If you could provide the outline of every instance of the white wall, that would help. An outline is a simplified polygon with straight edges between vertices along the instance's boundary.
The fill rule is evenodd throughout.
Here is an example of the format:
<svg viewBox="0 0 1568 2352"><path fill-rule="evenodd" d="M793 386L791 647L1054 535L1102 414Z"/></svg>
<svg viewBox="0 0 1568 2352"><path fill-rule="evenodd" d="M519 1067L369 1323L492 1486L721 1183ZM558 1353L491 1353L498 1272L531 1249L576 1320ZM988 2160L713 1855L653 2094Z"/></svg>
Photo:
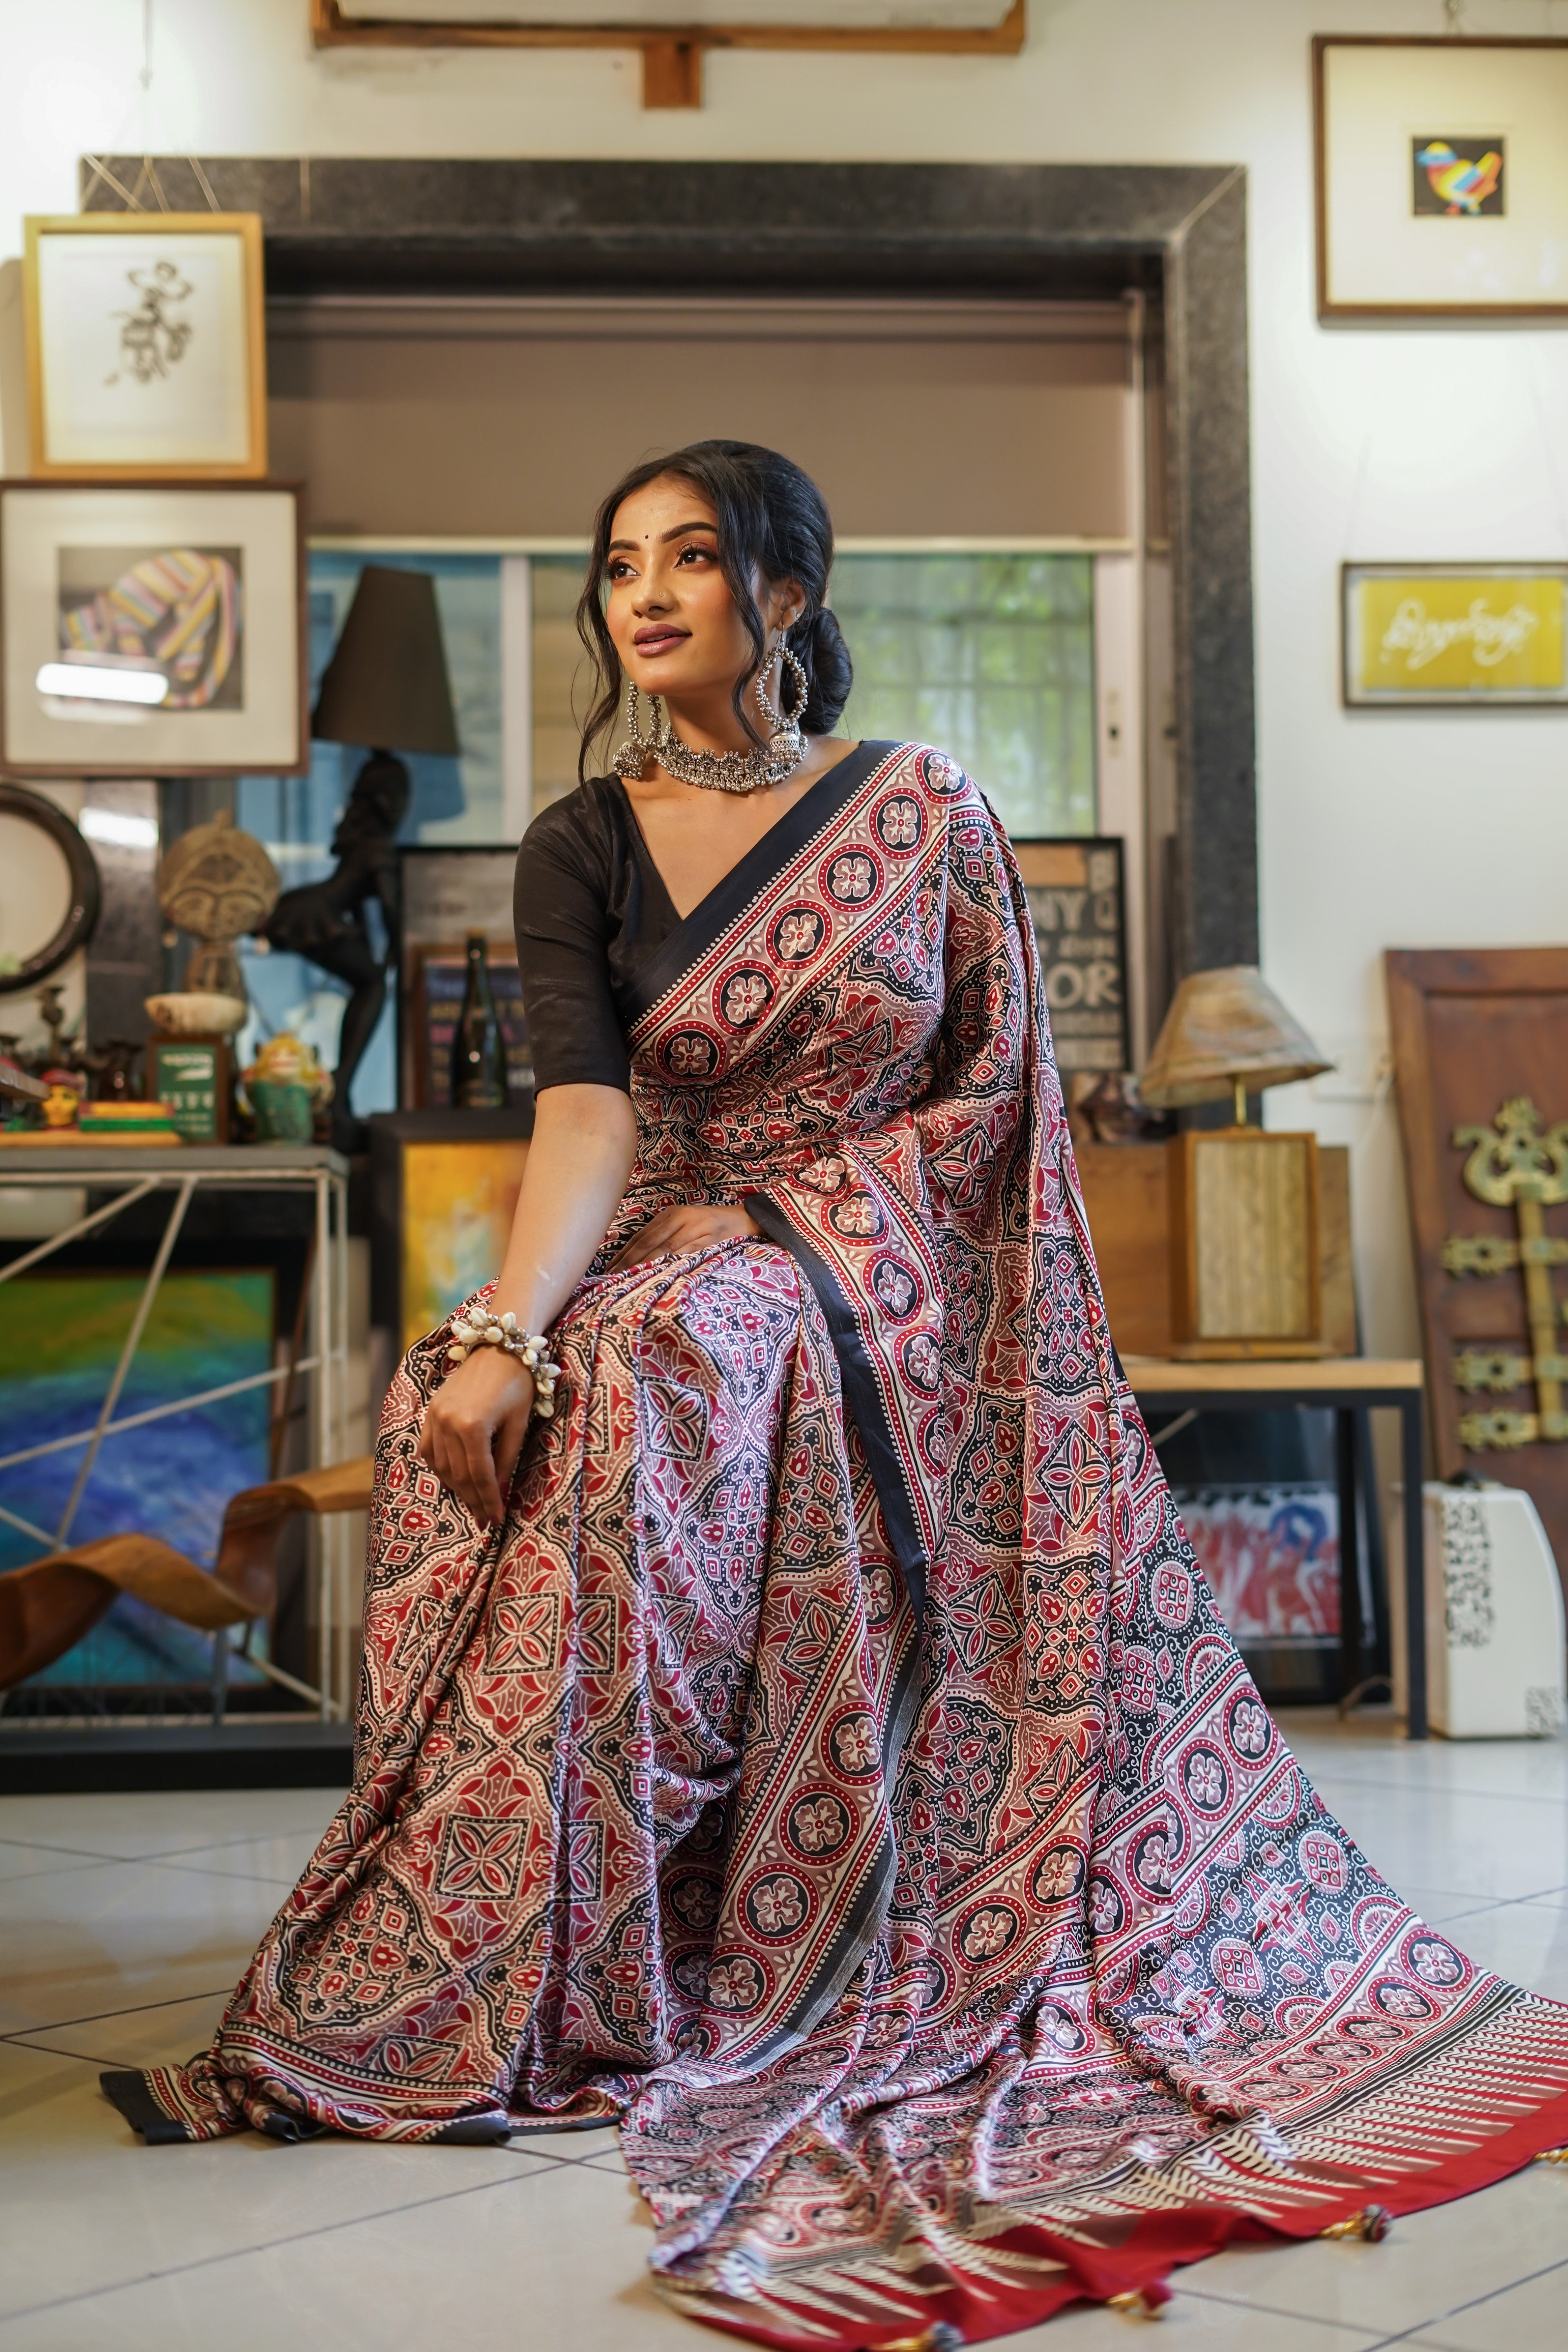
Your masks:
<svg viewBox="0 0 1568 2352"><path fill-rule="evenodd" d="M1309 1118L1329 1139L1352 1142L1361 1287L1371 1347L1414 1350L1416 1332L1392 1108L1374 1098L1385 1029L1379 957L1384 946L1531 943L1563 939L1568 857L1568 737L1556 715L1348 716L1337 705L1337 569L1345 558L1568 556L1568 339L1556 330L1324 331L1313 320L1309 38L1314 30L1442 32L1439 0L1030 0L1030 45L1019 60L821 58L748 53L711 57L701 112L643 113L637 59L605 52L314 57L304 0L156 0L153 79L143 122L140 0L0 0L0 252L16 251L22 212L76 208L75 157L89 149L210 152L999 161L1244 162L1249 173L1263 953L1268 976L1342 1067L1338 1078L1274 1099L1275 1124ZM1567 0L1468 0L1470 33L1568 33Z"/></svg>

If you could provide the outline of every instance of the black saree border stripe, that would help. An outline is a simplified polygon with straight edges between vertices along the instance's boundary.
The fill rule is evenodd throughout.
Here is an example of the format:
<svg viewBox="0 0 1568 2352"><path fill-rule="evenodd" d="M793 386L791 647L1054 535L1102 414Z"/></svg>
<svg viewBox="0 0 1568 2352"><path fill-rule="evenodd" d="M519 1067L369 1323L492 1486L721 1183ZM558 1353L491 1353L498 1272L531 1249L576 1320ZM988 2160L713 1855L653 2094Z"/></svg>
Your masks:
<svg viewBox="0 0 1568 2352"><path fill-rule="evenodd" d="M876 1372L855 1309L832 1268L766 1192L746 1192L741 1202L769 1238L790 1252L805 1275L823 1311L840 1370L845 1394L863 1447L916 1619L917 1633L923 1625L929 1561L918 1528Z"/></svg>
<svg viewBox="0 0 1568 2352"><path fill-rule="evenodd" d="M651 954L621 993L620 1007L628 1033L733 926L780 870L802 853L816 835L830 826L888 755L908 748L900 742L867 740L824 773L762 837Z"/></svg>
<svg viewBox="0 0 1568 2352"><path fill-rule="evenodd" d="M101 2092L148 2145L168 2145L190 2142L195 2137L185 2124L164 2110L153 2094L147 2072L139 2070L110 2070L100 2073L99 2080Z"/></svg>

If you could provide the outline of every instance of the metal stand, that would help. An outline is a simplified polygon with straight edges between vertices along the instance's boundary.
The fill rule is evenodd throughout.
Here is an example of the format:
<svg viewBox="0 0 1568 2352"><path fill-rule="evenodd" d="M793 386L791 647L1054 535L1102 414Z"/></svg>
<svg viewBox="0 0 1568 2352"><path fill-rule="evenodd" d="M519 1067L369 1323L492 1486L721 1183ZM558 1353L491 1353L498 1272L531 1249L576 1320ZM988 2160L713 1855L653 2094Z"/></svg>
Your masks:
<svg viewBox="0 0 1568 2352"><path fill-rule="evenodd" d="M56 1528L46 1530L0 1505L0 1519L37 1539L45 1554L64 1550L101 1446L106 1438L249 1390L310 1375L311 1467L323 1467L346 1456L348 1331L347 1161L332 1150L312 1146L129 1148L82 1144L74 1146L0 1146L0 1186L53 1191L68 1188L112 1195L65 1229L0 1267L0 1286L111 1220L154 1192L170 1192L173 1205L96 1422L88 1430L0 1455L0 1473L48 1453L85 1449L68 1504ZM314 1229L307 1355L262 1373L193 1392L147 1411L115 1419L115 1409L141 1342L193 1196L200 1186L260 1191L308 1191L314 1195ZM314 1706L324 1719L344 1717L351 1708L352 1643L347 1528L341 1516L315 1521L314 1560L318 1612L317 1683L305 1685L258 1657L250 1662ZM228 1636L216 1636L213 1684L213 1721L220 1722L226 1699Z"/></svg>
<svg viewBox="0 0 1568 2352"><path fill-rule="evenodd" d="M1377 1642L1381 1629L1365 1625L1358 1524L1363 1497L1374 1580L1381 1550L1366 1416L1374 1409L1396 1410L1400 1416L1407 1656L1407 1738L1421 1741L1428 1737L1426 1664L1423 1478L1423 1368L1419 1361L1352 1358L1311 1360L1300 1362L1182 1363L1147 1358L1125 1359L1125 1374L1159 1442L1200 1412L1289 1406L1334 1412L1342 1548L1342 1669L1351 1704L1384 1675L1363 1676L1368 1630ZM1178 1418L1160 1426L1173 1410Z"/></svg>

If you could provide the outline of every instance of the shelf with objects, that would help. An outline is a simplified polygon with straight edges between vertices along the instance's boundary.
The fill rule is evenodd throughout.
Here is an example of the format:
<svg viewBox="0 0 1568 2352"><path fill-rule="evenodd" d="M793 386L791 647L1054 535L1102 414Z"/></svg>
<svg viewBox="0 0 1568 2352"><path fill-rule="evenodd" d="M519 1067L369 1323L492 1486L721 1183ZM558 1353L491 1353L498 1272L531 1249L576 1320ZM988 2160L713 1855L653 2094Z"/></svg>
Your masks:
<svg viewBox="0 0 1568 2352"><path fill-rule="evenodd" d="M1422 1512L1422 1367L1418 1360L1372 1359L1362 1354L1352 1270L1348 1155L1316 1139L1249 1123L1248 1096L1324 1069L1324 1059L1251 966L1193 974L1179 988L1138 1086L1105 1087L1075 1105L1080 1172L1113 1339L1226 1622L1270 1701L1358 1704L1390 1694L1394 1665L1409 1737L1426 1737ZM1369 1414L1384 1410L1399 1416L1403 1611L1392 1610ZM1230 1126L1173 1128L1171 1113L1230 1103ZM1406 1622L1415 1629L1408 1679L1394 1642Z"/></svg>

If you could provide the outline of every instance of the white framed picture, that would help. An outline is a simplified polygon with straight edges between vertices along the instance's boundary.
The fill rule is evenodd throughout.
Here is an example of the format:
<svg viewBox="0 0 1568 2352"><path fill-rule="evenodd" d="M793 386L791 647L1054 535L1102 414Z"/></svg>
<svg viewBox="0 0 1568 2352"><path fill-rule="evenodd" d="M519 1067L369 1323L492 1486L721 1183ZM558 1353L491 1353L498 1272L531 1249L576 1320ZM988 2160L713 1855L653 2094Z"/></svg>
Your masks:
<svg viewBox="0 0 1568 2352"><path fill-rule="evenodd" d="M261 224L255 214L86 215L26 218L25 279L32 468L39 478L256 478L267 471L266 377Z"/></svg>
<svg viewBox="0 0 1568 2352"><path fill-rule="evenodd" d="M1317 215L1318 312L1322 320L1552 316L1568 311L1568 144L1563 134L1568 102L1568 38L1545 36L1455 38L1447 36L1333 35L1313 39Z"/></svg>
<svg viewBox="0 0 1568 2352"><path fill-rule="evenodd" d="M0 482L0 764L20 775L80 777L303 772L307 766L301 532L298 485L71 483Z"/></svg>

